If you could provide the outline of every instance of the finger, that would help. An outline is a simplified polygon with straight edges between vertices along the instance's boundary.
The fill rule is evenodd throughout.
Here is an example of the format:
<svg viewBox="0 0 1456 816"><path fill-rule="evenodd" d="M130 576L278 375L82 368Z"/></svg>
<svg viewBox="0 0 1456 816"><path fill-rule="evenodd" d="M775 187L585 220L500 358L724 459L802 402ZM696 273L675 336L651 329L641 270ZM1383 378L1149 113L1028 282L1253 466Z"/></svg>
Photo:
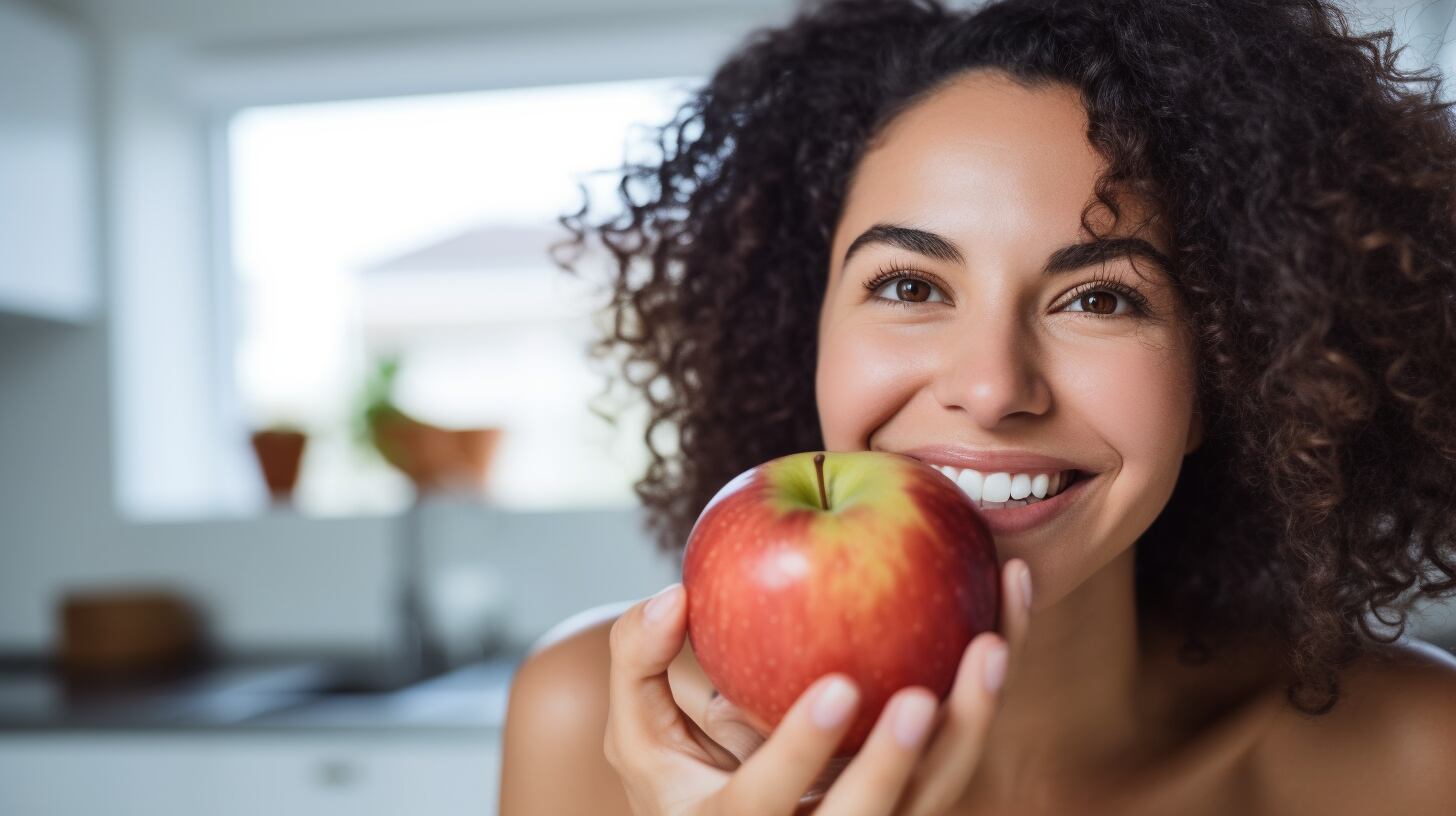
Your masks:
<svg viewBox="0 0 1456 816"><path fill-rule="evenodd" d="M950 696L942 706L943 721L933 734L913 777L907 785L903 811L908 814L939 814L947 812L955 803L973 776L983 751L985 739L999 696L1000 676L1004 677L1006 646L1004 638L993 632L983 632L974 638L963 655Z"/></svg>
<svg viewBox="0 0 1456 816"><path fill-rule="evenodd" d="M830 788L822 804L822 813L834 816L878 816L893 812L904 793L936 714L939 702L934 693L924 687L910 687L893 695L859 753Z"/></svg>
<svg viewBox="0 0 1456 816"><path fill-rule="evenodd" d="M735 770L752 751L744 749L744 741L733 739L735 732L724 735L724 728L709 721L700 724L690 716L685 719L685 724L692 737L710 759L710 763L721 770L730 771Z"/></svg>
<svg viewBox="0 0 1456 816"><path fill-rule="evenodd" d="M669 684L675 701L684 716L685 723L692 737L711 759L711 764L726 771L736 769L748 752L740 753L728 742L724 742L714 718L715 702L721 698L716 689L702 683L689 664L695 663L691 658L691 652L685 649L674 658L667 671Z"/></svg>
<svg viewBox="0 0 1456 816"><path fill-rule="evenodd" d="M764 736L750 722L747 714L720 694L714 692L704 710L703 730L720 746L730 752L736 759L729 767L735 767L743 762L765 742Z"/></svg>
<svg viewBox="0 0 1456 816"><path fill-rule="evenodd" d="M685 750L696 756L706 756L688 728L672 694L667 675L668 666L681 649L685 635L685 605L682 584L674 584L647 600L634 605L619 617L610 630L609 712L606 745L609 759L631 756L652 746L670 746Z"/></svg>
<svg viewBox="0 0 1456 816"><path fill-rule="evenodd" d="M999 636L984 633L973 640L963 658L950 696L944 707L944 723L935 733L907 793L906 812L913 814L942 812L953 804L973 776L999 695L999 686L1004 686L1016 658L1020 656L1030 625L1030 575L1027 563L1021 559L1010 559L1001 572L1001 612L1002 630ZM992 668L1001 678L993 690L987 676Z"/></svg>
<svg viewBox="0 0 1456 816"><path fill-rule="evenodd" d="M807 789L812 784L847 732L860 701L859 691L846 675L835 673L822 677L797 699L768 738L732 776L722 793L726 813L767 814L793 812Z"/></svg>
<svg viewBox="0 0 1456 816"><path fill-rule="evenodd" d="M1033 596L1031 575L1028 563L1020 558L1010 560L1003 569L1002 584L1002 634L1006 639L1009 650L1007 680L1013 679L1022 654L1030 626Z"/></svg>

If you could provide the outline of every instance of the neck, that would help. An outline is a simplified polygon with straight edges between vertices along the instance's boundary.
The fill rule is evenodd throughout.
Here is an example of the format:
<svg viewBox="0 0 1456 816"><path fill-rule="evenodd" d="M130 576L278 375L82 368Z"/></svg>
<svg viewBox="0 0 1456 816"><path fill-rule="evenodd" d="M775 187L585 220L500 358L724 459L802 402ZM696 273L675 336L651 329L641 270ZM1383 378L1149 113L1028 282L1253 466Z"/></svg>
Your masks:
<svg viewBox="0 0 1456 816"><path fill-rule="evenodd" d="M1033 792L1044 793L1049 779L1068 782L1091 778L1140 741L1139 682L1142 654L1136 615L1133 567L1135 548L1130 547L1053 607L1034 610L1026 641L1006 679L1000 704L987 737L988 750L983 754L976 775L997 798L1023 796Z"/></svg>

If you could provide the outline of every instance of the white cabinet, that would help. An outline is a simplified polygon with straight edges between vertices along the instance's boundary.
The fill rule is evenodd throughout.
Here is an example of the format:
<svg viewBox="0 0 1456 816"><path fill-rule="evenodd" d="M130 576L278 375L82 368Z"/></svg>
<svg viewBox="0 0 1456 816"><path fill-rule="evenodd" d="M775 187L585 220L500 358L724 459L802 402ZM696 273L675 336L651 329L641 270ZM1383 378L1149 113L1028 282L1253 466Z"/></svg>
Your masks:
<svg viewBox="0 0 1456 816"><path fill-rule="evenodd" d="M96 140L92 102L92 63L84 37L64 21L23 0L0 0L0 214L0 311L71 321L82 320L94 314L97 298L94 159Z"/></svg>
<svg viewBox="0 0 1456 816"><path fill-rule="evenodd" d="M472 732L326 733L240 732L236 731L16 734L0 735L0 812L9 816L195 816L291 816L415 816L490 816L496 813L500 754L498 731L484 729Z"/></svg>

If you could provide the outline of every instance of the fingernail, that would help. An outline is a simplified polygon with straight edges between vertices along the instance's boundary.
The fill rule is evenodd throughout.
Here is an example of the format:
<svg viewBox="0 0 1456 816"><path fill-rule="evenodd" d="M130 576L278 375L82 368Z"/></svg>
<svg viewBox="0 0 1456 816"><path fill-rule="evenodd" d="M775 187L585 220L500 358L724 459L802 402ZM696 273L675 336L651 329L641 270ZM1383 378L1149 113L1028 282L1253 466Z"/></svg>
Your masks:
<svg viewBox="0 0 1456 816"><path fill-rule="evenodd" d="M644 615L650 621L656 622L661 620L672 610L677 598L677 589L681 587L681 582L670 585L657 593L649 600L644 609Z"/></svg>
<svg viewBox="0 0 1456 816"><path fill-rule="evenodd" d="M1030 610L1032 602L1032 586L1029 565L1023 563L1021 567L1021 586L1023 603L1026 609Z"/></svg>
<svg viewBox="0 0 1456 816"><path fill-rule="evenodd" d="M826 730L832 729L842 724L857 700L857 692L853 685L843 678L835 676L819 692L811 710L811 718L815 725Z"/></svg>
<svg viewBox="0 0 1456 816"><path fill-rule="evenodd" d="M995 692L1000 688L1005 676L1007 657L1007 649L1004 643L998 642L989 647L985 659L985 684L988 691Z"/></svg>
<svg viewBox="0 0 1456 816"><path fill-rule="evenodd" d="M894 726L894 734L901 747L911 748L919 744L930 724L935 710L935 703L921 694L903 696L898 700Z"/></svg>

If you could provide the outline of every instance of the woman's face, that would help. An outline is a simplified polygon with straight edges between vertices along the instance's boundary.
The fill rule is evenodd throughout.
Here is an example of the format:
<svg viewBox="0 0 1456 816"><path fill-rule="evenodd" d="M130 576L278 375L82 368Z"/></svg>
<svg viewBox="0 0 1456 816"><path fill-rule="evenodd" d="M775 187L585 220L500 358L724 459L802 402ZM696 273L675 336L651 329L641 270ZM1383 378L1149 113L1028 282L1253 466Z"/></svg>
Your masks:
<svg viewBox="0 0 1456 816"><path fill-rule="evenodd" d="M998 71L972 71L902 114L886 128L857 167L834 238L827 290L820 314L816 396L826 449L907 452L926 446L949 446L918 458L948 462L955 453L1053 457L1088 474L1050 517L1020 531L994 522L998 509L988 509L1000 558L1023 557L1035 575L1037 608L1054 604L1131 545L1150 525L1171 495L1184 456L1199 444L1202 425L1195 419L1192 346L1172 283L1153 257L1115 253L1104 259L1074 259L1053 275L1043 271L1063 247L1092 240L1079 224L1104 163L1086 140L1087 119L1077 90L1064 84L1029 90ZM1109 237L1141 239L1166 256L1167 241L1137 201L1120 199L1124 215ZM992 496L992 472L1027 473L1055 473L1055 462L985 463L982 499ZM1088 216L1099 232L1108 232L1112 215L1100 206ZM1146 303L1095 281L1122 281ZM880 225L921 231L879 230Z"/></svg>

